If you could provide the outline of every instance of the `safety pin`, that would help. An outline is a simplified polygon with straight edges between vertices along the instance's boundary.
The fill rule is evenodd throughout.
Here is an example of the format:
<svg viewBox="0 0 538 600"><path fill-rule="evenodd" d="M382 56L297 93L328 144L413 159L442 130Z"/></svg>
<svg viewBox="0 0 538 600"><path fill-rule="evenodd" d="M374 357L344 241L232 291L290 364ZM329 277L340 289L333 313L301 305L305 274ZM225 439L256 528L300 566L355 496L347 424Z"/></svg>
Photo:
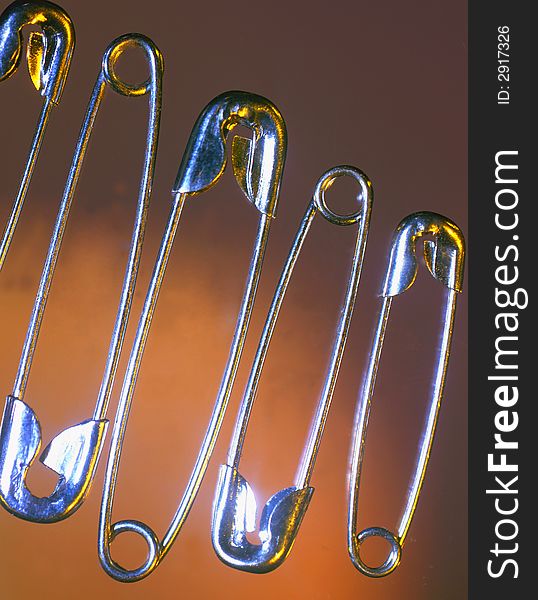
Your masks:
<svg viewBox="0 0 538 600"><path fill-rule="evenodd" d="M14 515L33 522L46 523L62 520L71 515L82 503L90 488L106 432L108 422L105 418L131 307L139 264L154 172L161 107L162 56L151 40L139 34L128 34L118 38L107 48L102 61L102 67L91 96L77 144L44 266L12 393L7 398L0 430L0 504ZM123 96L141 96L149 93L149 118L144 163L132 237L124 281L102 381L93 417L63 431L53 439L41 454L40 461L59 475L59 481L53 493L47 497L36 497L27 488L25 480L28 469L34 461L41 444L41 429L35 413L23 400L42 320L73 198L95 119L107 86ZM115 65L120 55L130 47L139 47L145 53L150 69L150 78L139 86L120 81L115 72Z"/></svg>
<svg viewBox="0 0 538 600"><path fill-rule="evenodd" d="M7 79L16 71L20 63L22 46L22 29L27 25L40 25L42 32L34 31L30 33L27 49L27 63L31 79L36 89L44 96L44 100L19 188L0 245L0 271L3 265L22 210L26 195L42 143L52 107L59 104L68 73L75 44L75 35L72 21L63 9L52 3L43 0L37 2L17 1L8 6L0 16L0 81Z"/></svg>
<svg viewBox="0 0 538 600"><path fill-rule="evenodd" d="M104 569L114 579L124 582L134 582L148 576L158 565L170 549L186 519L203 480L221 425L234 382L248 328L262 266L271 220L275 215L287 144L285 124L279 112L273 104L265 98L244 92L227 92L212 100L203 111L195 124L185 151L173 191L173 203L143 307L127 368L111 438L111 446L106 469L99 524L98 545L99 558ZM249 201L254 204L261 214L244 293L227 362L209 424L188 483L173 519L161 541L149 526L137 520L125 520L111 523L115 490L124 437L135 388L148 335L167 264L185 201L191 195L203 192L217 183L226 165L226 140L233 127L239 124L253 129L253 140L235 136L232 146L232 165L235 178ZM146 562L138 568L130 570L124 568L111 558L110 545L117 535L126 531L140 534L149 546Z"/></svg>
<svg viewBox="0 0 538 600"><path fill-rule="evenodd" d="M457 293L462 291L465 249L464 238L459 228L447 218L433 212L417 212L403 219L395 231L382 293L383 301L380 311L366 375L357 407L353 438L349 486L348 549L352 561L359 571L371 577L380 577L390 574L400 564L402 548L418 502L431 450L446 378L455 313ZM446 302L440 346L429 410L422 434L416 466L407 495L404 511L395 534L384 527L369 527L356 534L360 482L371 404L388 320L393 297L405 292L414 282L418 270L416 243L423 235L432 235L433 239L424 239L424 259L430 274L449 290ZM377 567L368 566L360 557L361 544L369 537L381 537L389 543L391 548L388 557L383 564Z"/></svg>
<svg viewBox="0 0 538 600"><path fill-rule="evenodd" d="M373 195L370 181L360 170L349 166L337 166L325 172L318 181L311 201L301 222L278 283L264 327L239 411L228 454L228 463L221 466L213 510L212 539L214 548L218 556L225 564L244 571L265 573L276 569L288 556L314 490L309 485L340 368L359 284L367 238ZM238 471L244 442L263 367L284 297L303 244L315 216L319 212L331 223L342 226L358 224L358 228L353 260L344 303L322 392L295 480L295 485L279 491L266 502L261 515L259 534L261 544L252 544L245 534L255 529L256 503L251 487ZM360 209L352 215L342 216L329 209L325 200L325 193L337 177L350 176L358 182Z"/></svg>

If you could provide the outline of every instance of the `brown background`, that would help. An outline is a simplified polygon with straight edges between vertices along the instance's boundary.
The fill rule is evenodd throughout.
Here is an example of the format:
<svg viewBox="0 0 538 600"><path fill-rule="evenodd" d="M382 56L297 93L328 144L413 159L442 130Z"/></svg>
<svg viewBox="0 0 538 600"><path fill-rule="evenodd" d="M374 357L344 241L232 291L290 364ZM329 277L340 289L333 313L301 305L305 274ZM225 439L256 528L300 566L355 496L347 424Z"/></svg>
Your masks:
<svg viewBox="0 0 538 600"><path fill-rule="evenodd" d="M154 40L165 56L164 104L156 180L135 304L109 415L113 417L128 351L170 202L170 190L193 121L208 100L227 89L244 89L273 99L288 123L289 147L278 217L274 222L255 312L235 392L200 496L172 551L153 575L132 587L116 583L101 571L96 554L96 533L104 459L89 498L79 512L62 524L38 526L1 513L0 596L8 600L31 598L269 598L454 600L466 597L467 522L466 487L466 295L459 304L446 392L426 482L397 573L382 580L368 580L353 568L346 551L346 478L352 416L369 347L390 235L401 218L415 210L432 210L448 215L466 231L466 3L423 0L242 3L207 2L63 1L76 26L77 48L62 103L54 113L19 227L0 281L2 334L0 382L6 396L11 388L45 252L83 112L106 45L119 34L139 30ZM241 573L221 565L211 548L209 526L216 471L224 459L240 394L281 265L317 178L327 168L345 162L362 168L373 180L375 200L365 266L349 341L312 484L317 489L289 559L279 570L264 577ZM210 193L188 201L152 330L128 430L114 518L138 518L162 535L177 505L208 419L230 343L257 218L228 173ZM122 98L109 91L99 115L72 212L26 397L42 423L45 444L59 431L92 415L124 270L143 153L147 100ZM329 225L320 218L314 225L292 283L272 345L249 432L242 468L261 504L278 489L291 484L323 377L351 259L354 231ZM361 499L361 525L395 526L412 468L431 379L443 289L423 272L412 290L395 304L373 412ZM0 209L3 224L14 196L41 102L23 69L0 87L2 183ZM114 557L132 567L141 562L145 548L140 540L126 536L114 543ZM56 479L38 464L28 478L35 494L49 494ZM340 181L331 192L335 208L352 210L354 186ZM143 79L143 61L134 53L119 67L128 77ZM383 549L372 545L370 558L380 560Z"/></svg>

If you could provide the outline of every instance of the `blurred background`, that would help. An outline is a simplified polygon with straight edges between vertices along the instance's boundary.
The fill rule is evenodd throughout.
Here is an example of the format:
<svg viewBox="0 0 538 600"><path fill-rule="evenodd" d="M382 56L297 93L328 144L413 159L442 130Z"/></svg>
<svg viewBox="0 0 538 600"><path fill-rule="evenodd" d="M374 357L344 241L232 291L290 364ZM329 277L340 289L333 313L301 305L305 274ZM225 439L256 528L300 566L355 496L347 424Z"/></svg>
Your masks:
<svg viewBox="0 0 538 600"><path fill-rule="evenodd" d="M24 211L0 279L1 361L0 380L5 396L11 391L40 272L84 111L106 46L123 32L142 32L154 40L165 58L164 97L157 171L135 301L109 414L113 418L130 346L171 201L170 191L193 122L208 101L225 90L240 89L267 96L279 107L287 123L289 147L278 213L273 224L256 305L235 389L204 484L190 516L169 555L148 579L133 585L117 584L100 569L95 540L107 443L91 494L76 515L56 525L35 525L1 512L0 596L7 600L31 598L204 598L374 599L453 600L467 597L467 400L466 293L460 297L445 396L423 492L396 573L379 581L365 578L351 564L346 549L347 475L353 416L371 341L391 234L403 216L421 209L446 214L466 232L466 83L466 2L350 0L232 4L213 0L203 3L62 0L76 27L77 44L62 103L53 113ZM348 163L363 169L373 181L375 199L363 274L348 344L312 483L316 490L289 559L275 572L261 577L232 570L219 562L210 545L210 519L217 469L224 462L236 411L280 269L318 177L331 166ZM187 202L155 317L132 409L121 466L113 519L142 519L161 536L175 511L205 431L231 341L258 218L228 171L214 189ZM62 429L91 417L101 379L127 257L143 158L148 98L124 98L108 90L99 113L72 210L25 399L39 415L45 445ZM324 377L348 276L356 229L335 227L318 215L297 266L266 363L241 465L261 507L274 492L292 483ZM415 459L435 362L445 290L422 269L414 287L394 303L372 414L362 485L359 526L396 526ZM15 195L41 103L23 64L15 76L0 85L2 180L0 210L3 228ZM128 533L114 541L113 557L132 568L145 560L145 545ZM352 181L338 180L326 197L334 210L354 211L357 191ZM49 495L57 478L38 462L31 468L27 482L36 495ZM143 55L132 51L122 58L117 71L133 82L146 78ZM371 541L364 554L373 565L384 561L386 546Z"/></svg>

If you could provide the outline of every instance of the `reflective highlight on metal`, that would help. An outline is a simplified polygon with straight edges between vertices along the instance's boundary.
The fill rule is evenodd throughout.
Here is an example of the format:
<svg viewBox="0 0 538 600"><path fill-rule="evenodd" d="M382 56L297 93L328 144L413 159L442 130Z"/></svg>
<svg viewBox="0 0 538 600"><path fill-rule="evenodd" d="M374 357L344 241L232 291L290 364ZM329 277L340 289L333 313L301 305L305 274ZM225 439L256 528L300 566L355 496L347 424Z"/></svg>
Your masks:
<svg viewBox="0 0 538 600"><path fill-rule="evenodd" d="M255 573L265 573L276 569L289 554L314 490L309 485L336 383L351 320L361 274L373 198L372 186L368 178L355 167L337 166L324 173L318 182L312 199L302 220L278 283L264 327L250 375L240 407L229 451L227 464L221 466L213 510L212 539L214 548L218 556L225 564L238 569ZM256 500L248 483L238 471L248 425L264 363L282 304L299 255L314 218L318 211L333 224L344 226L357 224L358 228L354 254L344 304L338 325L328 370L307 443L298 469L294 486L279 491L268 500L261 513L259 533L261 544L253 544L247 538L247 533L255 530ZM358 183L360 208L356 213L346 216L336 214L327 207L324 194L337 178L343 176L353 177Z"/></svg>
<svg viewBox="0 0 538 600"><path fill-rule="evenodd" d="M392 242L389 262L382 293L383 298L366 375L357 407L353 437L349 491L348 536L348 550L352 561L359 571L371 577L382 577L394 571L400 563L402 548L416 508L424 479L439 413L447 371L455 313L457 293L462 291L465 250L464 238L458 227L445 217L431 212L419 212L406 217L397 228ZM356 534L360 479L365 450L367 429L381 353L393 297L406 291L415 281L418 265L416 255L418 242L423 235L430 235L433 239L422 240L426 265L431 275L449 290L443 318L443 325L428 415L421 437L416 465L407 494L404 510L395 533L381 527L370 527ZM360 556L361 545L368 537L382 537L391 545L389 555L382 565L375 567L367 565Z"/></svg>
<svg viewBox="0 0 538 600"><path fill-rule="evenodd" d="M93 478L108 424L105 418L133 298L141 253L155 165L161 105L162 56L150 39L138 34L129 34L116 39L105 52L100 73L95 84L78 140L66 186L51 239L27 333L12 394L7 399L0 430L0 504L14 515L27 520L42 523L59 521L71 515L81 504L88 492ZM80 172L99 107L107 86L125 96L149 95L149 112L144 164L129 255L118 310L93 418L67 429L54 438L40 457L41 462L56 472L60 478L53 494L44 498L35 497L27 487L25 481L27 471L35 459L41 444L41 432L35 413L23 399L45 308ZM117 59L127 48L139 47L145 54L149 64L150 76L146 82L135 86L121 82L115 75L114 66Z"/></svg>
<svg viewBox="0 0 538 600"><path fill-rule="evenodd" d="M170 549L186 519L203 480L222 422L235 379L247 332L262 266L272 216L275 212L287 146L285 124L278 110L265 98L243 92L228 92L214 99L204 110L195 124L182 161L173 191L173 203L143 307L127 368L112 434L111 447L106 469L98 537L99 558L104 569L114 579L124 582L135 582L149 575L158 565ZM235 177L248 199L261 213L249 270L231 347L210 421L192 472L176 512L162 540L145 524L135 520L123 520L112 524L113 503L123 442L133 397L146 343L171 250L185 201L189 195L202 192L215 184L224 170L226 162L225 144L232 127L239 123L253 130L253 140L235 137L232 149L232 164ZM109 548L117 535L126 531L136 533L144 538L148 547L146 562L138 568L129 570L114 562Z"/></svg>
<svg viewBox="0 0 538 600"><path fill-rule="evenodd" d="M58 6L45 0L38 2L13 2L0 16L0 81L7 79L15 72L20 64L23 44L22 31L25 26L39 25L43 31L32 31L29 36L27 48L27 63L31 79L35 87L43 95L44 100L21 181L0 245L0 271L3 265L20 216L45 133L52 107L59 103L68 73L75 44L75 36L73 24L69 16Z"/></svg>
<svg viewBox="0 0 538 600"><path fill-rule="evenodd" d="M222 94L209 103L196 122L181 163L173 190L174 194L192 194L201 192L213 186L221 176L225 166L226 138L230 131L238 124L253 128L253 140L238 136L233 139L232 152L233 171L237 181L246 196L261 213L274 217L285 158L285 133L283 120L275 107L264 98L243 92L234 91Z"/></svg>

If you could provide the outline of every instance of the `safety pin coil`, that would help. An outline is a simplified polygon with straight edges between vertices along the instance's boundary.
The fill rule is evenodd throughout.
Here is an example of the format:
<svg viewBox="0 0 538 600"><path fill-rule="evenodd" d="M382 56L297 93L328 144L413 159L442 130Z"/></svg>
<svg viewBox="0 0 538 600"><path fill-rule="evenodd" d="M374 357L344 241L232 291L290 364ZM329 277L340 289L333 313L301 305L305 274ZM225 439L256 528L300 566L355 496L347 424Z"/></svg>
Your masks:
<svg viewBox="0 0 538 600"><path fill-rule="evenodd" d="M17 1L8 6L0 16L0 81L7 79L15 72L21 60L23 42L22 29L28 25L39 25L42 31L31 31L27 47L27 63L30 76L35 87L45 99L40 114L19 188L0 243L0 271L6 258L26 196L50 116L51 108L59 103L68 74L75 45L75 35L72 21L65 11L55 4L43 0L34 2L28 1Z"/></svg>
<svg viewBox="0 0 538 600"><path fill-rule="evenodd" d="M400 563L402 548L416 508L425 475L433 440L446 378L455 313L457 293L462 292L465 250L464 238L459 228L447 218L433 212L417 212L403 219L396 230L392 243L382 294L383 301L380 311L365 378L357 407L350 464L348 530L348 550L353 563L360 572L371 577L382 577L394 571ZM416 277L418 266L416 254L418 242L423 235L429 235L433 239L424 239L424 253L425 263L431 275L449 290L444 313L442 334L428 414L422 434L416 466L407 495L405 508L398 525L396 534L383 527L371 527L356 533L360 480L365 450L367 429L376 380L392 299L410 288ZM369 537L381 537L390 544L390 552L384 563L377 567L368 566L360 556L361 545Z"/></svg>
<svg viewBox="0 0 538 600"><path fill-rule="evenodd" d="M0 504L11 513L25 520L42 523L49 523L67 518L80 506L88 492L93 478L106 432L108 422L105 418L131 307L141 253L156 157L161 102L162 56L151 40L139 34L129 34L116 39L105 52L101 70L93 90L79 137L45 262L12 393L7 399L0 429ZM96 116L107 85L122 95L133 96L150 93L150 106L144 164L131 243L119 305L101 385L93 417L65 430L55 437L41 454L40 461L59 475L58 485L50 496L41 498L33 495L26 485L26 475L41 446L41 430L35 413L23 399L51 285L76 187ZM114 66L119 56L129 47L139 47L145 52L150 68L150 78L141 85L125 84L116 76Z"/></svg>
<svg viewBox="0 0 538 600"><path fill-rule="evenodd" d="M312 199L300 225L276 289L260 340L250 375L240 407L229 451L227 464L221 466L213 510L212 541L217 555L225 564L238 569L255 573L265 573L276 569L288 556L314 490L309 484L338 375L357 293L366 245L373 195L370 181L360 170L349 166L338 166L329 170L319 179ZM248 425L264 363L285 294L302 247L314 218L318 211L334 225L358 225L355 249L344 304L338 325L327 374L310 433L297 473L295 485L279 491L268 500L261 513L259 533L261 544L253 544L247 538L247 533L255 529L256 500L248 482L239 472L239 465ZM324 194L337 178L348 175L358 182L360 209L354 214L347 216L335 214L326 204Z"/></svg>
<svg viewBox="0 0 538 600"><path fill-rule="evenodd" d="M111 438L111 446L106 469L99 525L98 544L99 557L104 570L119 582L134 582L148 576L158 565L170 549L188 515L200 487L222 423L235 378L247 332L261 270L271 222L275 214L286 153L287 141L284 119L269 100L246 92L232 91L218 96L207 105L195 123L182 160L173 190L173 203L143 307L125 375ZM203 192L216 184L225 169L226 161L226 139L237 123L247 127L253 131L253 139L234 137L232 148L232 165L235 178L248 199L261 214L244 293L228 358L211 418L194 467L177 510L161 541L147 524L134 520L124 520L112 524L113 503L123 442L130 410L147 338L186 197ZM149 546L145 563L138 568L130 570L123 567L111 558L110 547L116 536L126 530L141 535Z"/></svg>

